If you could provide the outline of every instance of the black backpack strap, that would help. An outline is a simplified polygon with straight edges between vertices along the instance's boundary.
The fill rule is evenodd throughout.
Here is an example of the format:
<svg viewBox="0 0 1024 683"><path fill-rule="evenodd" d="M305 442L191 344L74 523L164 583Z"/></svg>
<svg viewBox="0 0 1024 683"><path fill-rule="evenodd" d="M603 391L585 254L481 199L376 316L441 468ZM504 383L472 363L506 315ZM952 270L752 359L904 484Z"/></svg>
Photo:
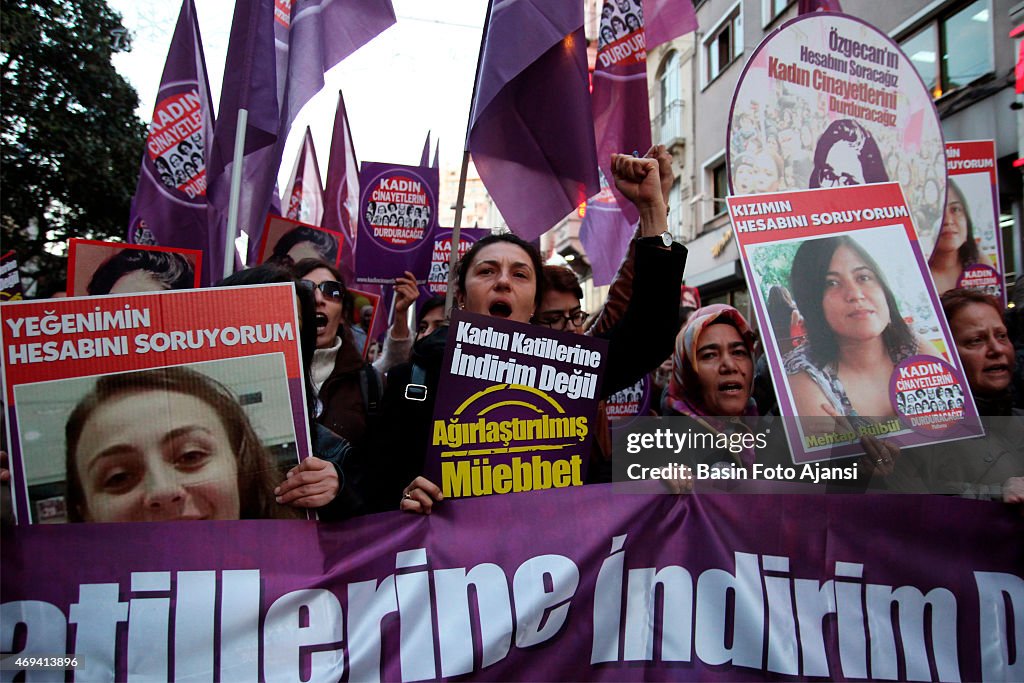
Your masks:
<svg viewBox="0 0 1024 683"><path fill-rule="evenodd" d="M410 382L405 386L404 397L408 400L423 402L427 399L428 389L425 384L426 380L426 372L424 368L418 364L413 363L410 375Z"/></svg>
<svg viewBox="0 0 1024 683"><path fill-rule="evenodd" d="M364 364L360 372L360 387L365 411L368 416L377 416L380 411L380 398L382 394L382 388L380 383L380 379L375 369L369 364Z"/></svg>

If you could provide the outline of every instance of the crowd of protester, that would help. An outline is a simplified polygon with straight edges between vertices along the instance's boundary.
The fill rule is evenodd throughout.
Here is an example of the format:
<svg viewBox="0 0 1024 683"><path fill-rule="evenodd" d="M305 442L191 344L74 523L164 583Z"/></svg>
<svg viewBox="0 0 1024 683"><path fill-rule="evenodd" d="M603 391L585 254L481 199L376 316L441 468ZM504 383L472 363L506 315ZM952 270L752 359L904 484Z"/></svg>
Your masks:
<svg viewBox="0 0 1024 683"><path fill-rule="evenodd" d="M343 314L352 298L338 269L320 258L280 260L240 272L219 283L222 287L290 281L295 286L313 455L279 476L258 465L269 459L225 387L169 369L126 374L99 385L73 410L67 445L69 519L81 521L159 520L160 501L109 494L162 474L127 468L94 476L87 463L103 446L94 436L100 421L114 419L110 405L137 411L145 409L145 392L158 388L179 394L185 410L210 413L208 458L239 481L234 491L207 488L178 506L201 518L292 517L313 509L326 521L394 509L429 515L443 499L440 487L422 475L435 403L442 381L442 362L449 332L443 297L435 297L417 306L415 330L407 323L419 293L412 272L396 279L392 321L371 361L353 335L352 317ZM776 419L779 411L759 334L736 308L720 303L702 306L698 290L683 285L685 248L662 237L667 232L667 153L656 146L644 158L616 154L612 167L618 189L639 208L640 225L602 308L592 316L583 310L583 292L572 269L544 264L536 247L509 233L478 240L457 264L455 303L467 312L608 339L602 399L650 375L651 414L686 416L713 434L750 429L751 421ZM871 489L926 492L1024 503L1024 285L1019 280L1011 296L1017 307L1006 309L992 296L959 288L944 292L941 301L974 403L987 423L983 444L968 440L902 451L890 442L863 436L863 454L852 461ZM888 398L844 389L834 372L842 361L842 331L827 324L825 273L838 258L872 266L871 256L842 239L812 241L819 253L798 254L789 291L777 293L779 338L787 339L785 370L794 383L813 387L815 400L800 413L848 426L865 415L892 416ZM899 360L922 353L939 354L907 330L882 277L878 289L892 313L878 331L874 365L888 375ZM604 403L600 404L587 483L610 482L612 449ZM768 455L747 449L704 464L743 468ZM666 482L676 494L693 491L692 478ZM243 473L249 467L263 473L254 478ZM708 454L693 455L692 466ZM0 475L9 481L6 461Z"/></svg>

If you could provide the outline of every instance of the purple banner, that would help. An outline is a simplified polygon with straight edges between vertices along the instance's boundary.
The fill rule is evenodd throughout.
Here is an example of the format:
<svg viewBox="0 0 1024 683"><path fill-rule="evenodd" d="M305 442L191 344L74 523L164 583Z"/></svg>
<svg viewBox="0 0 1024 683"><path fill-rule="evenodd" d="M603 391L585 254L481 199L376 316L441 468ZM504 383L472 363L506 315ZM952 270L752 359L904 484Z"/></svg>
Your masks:
<svg viewBox="0 0 1024 683"><path fill-rule="evenodd" d="M339 525L273 521L51 526L9 529L3 535L1 650L25 654L76 653L81 661L75 680L368 680L415 681L468 675L473 680L761 680L780 676L902 680L1019 680L1024 678L1024 581L1021 577L1024 519L1002 504L926 496L689 496L613 495L608 485L444 503L429 517L386 513ZM74 562L49 562L57 554Z"/></svg>
<svg viewBox="0 0 1024 683"><path fill-rule="evenodd" d="M406 270L414 273L418 280L424 279L430 268L431 252L437 227L439 175L438 169L369 162L363 162L360 173L359 234L356 245L356 281L362 283L393 284L394 278L402 276Z"/></svg>
<svg viewBox="0 0 1024 683"><path fill-rule="evenodd" d="M127 235L128 243L207 250L207 155L214 128L213 111L198 25L192 0L184 0L171 41L149 129ZM208 275L203 278L205 285L212 281Z"/></svg>
<svg viewBox="0 0 1024 683"><path fill-rule="evenodd" d="M440 485L445 497L467 497L581 485L585 479L594 422L607 346L605 340L453 310L434 414L432 437L426 457L426 476Z"/></svg>

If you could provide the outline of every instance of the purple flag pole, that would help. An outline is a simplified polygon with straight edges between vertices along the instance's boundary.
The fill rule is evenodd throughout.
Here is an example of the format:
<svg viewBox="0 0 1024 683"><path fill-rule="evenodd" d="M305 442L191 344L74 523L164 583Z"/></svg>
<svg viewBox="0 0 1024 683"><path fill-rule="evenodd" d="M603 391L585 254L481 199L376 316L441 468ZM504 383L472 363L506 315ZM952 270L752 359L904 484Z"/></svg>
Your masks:
<svg viewBox="0 0 1024 683"><path fill-rule="evenodd" d="M245 141L245 133L248 120L248 110L243 108L238 110L232 159L233 166L230 181L228 212L228 219L225 232L224 257L222 275L224 279L233 273L237 256L235 242L238 232L239 204L241 189L241 181Z"/></svg>
<svg viewBox="0 0 1024 683"><path fill-rule="evenodd" d="M274 150L279 124L279 114L274 46L275 0L236 3L233 17L220 104L218 124L215 129L209 164L208 249L204 265L204 274L209 282L232 272L236 262L235 240L240 224L248 228L267 211L252 208L270 197L256 197L250 178L266 165L267 156Z"/></svg>

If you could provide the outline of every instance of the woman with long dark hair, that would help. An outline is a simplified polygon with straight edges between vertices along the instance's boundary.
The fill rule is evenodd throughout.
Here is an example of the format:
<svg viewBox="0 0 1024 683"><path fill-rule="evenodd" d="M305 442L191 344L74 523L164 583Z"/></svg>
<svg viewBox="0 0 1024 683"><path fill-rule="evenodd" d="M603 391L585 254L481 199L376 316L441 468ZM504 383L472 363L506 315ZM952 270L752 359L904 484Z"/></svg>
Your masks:
<svg viewBox="0 0 1024 683"><path fill-rule="evenodd" d="M852 238L844 235L807 240L796 250L791 275L791 289L798 308L804 318L807 341L786 355L784 360L796 404L797 414L801 416L859 416L884 417L895 415L888 387L895 365L916 354L939 355L931 344L915 337L900 313L896 299L879 266L866 250Z"/></svg>

